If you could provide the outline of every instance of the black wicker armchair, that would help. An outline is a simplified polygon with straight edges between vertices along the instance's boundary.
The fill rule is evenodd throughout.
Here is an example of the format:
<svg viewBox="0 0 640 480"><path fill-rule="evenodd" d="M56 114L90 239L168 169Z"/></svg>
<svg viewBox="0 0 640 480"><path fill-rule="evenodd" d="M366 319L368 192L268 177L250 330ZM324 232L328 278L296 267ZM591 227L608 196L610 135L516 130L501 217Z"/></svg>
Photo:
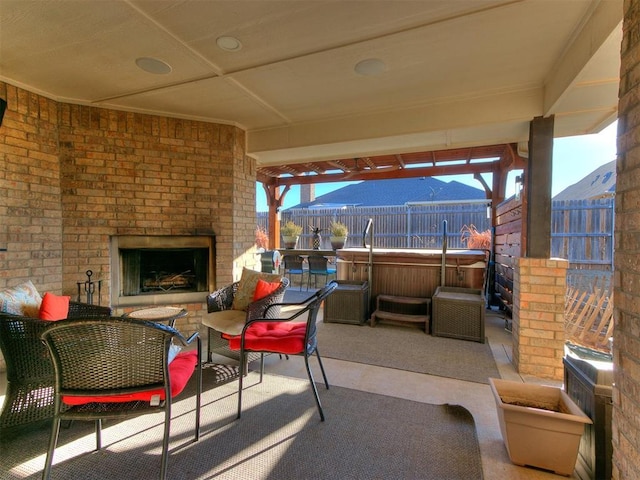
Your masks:
<svg viewBox="0 0 640 480"><path fill-rule="evenodd" d="M249 303L245 311L233 310L233 304L240 282L234 282L208 295L207 302L209 315L204 318L202 322L207 328L207 361L212 362L212 353L239 360L239 354L230 350L227 341L221 338L221 334L228 334L235 335L242 331L242 327L249 320L263 317L267 309L270 305L282 302L285 291L289 284L289 279L281 277L279 288L263 298ZM279 308L273 308L269 313L273 318L277 318L280 314Z"/></svg>
<svg viewBox="0 0 640 480"><path fill-rule="evenodd" d="M201 384L201 344L198 332L186 338L173 328L161 323L115 317L106 319L79 319L54 322L41 336L49 350L54 365L55 377L54 417L42 479L48 479L52 468L54 451L58 442L61 420L86 420L95 422L96 449L101 450L101 419L122 419L139 415L160 412L164 412L164 430L159 478L163 480L167 478L172 399L183 391L195 371L196 377L194 442L199 439L200 430ZM172 345L185 347L195 341L197 348L178 353L170 361Z"/></svg>
<svg viewBox="0 0 640 480"><path fill-rule="evenodd" d="M52 418L54 411L54 369L47 349L40 337L44 330L52 325L52 322L12 314L0 313L0 346L6 365L7 385L5 398L0 416L0 438L9 437L19 433L23 428L40 421ZM112 310L108 307L91 305L70 301L68 318L82 318L86 319L110 317Z"/></svg>

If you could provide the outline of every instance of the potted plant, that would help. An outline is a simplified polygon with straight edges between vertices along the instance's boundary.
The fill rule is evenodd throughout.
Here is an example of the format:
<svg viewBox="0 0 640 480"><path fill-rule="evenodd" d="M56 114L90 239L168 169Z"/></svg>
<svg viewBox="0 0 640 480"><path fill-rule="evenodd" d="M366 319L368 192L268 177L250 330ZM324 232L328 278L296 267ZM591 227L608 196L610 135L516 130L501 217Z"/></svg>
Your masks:
<svg viewBox="0 0 640 480"><path fill-rule="evenodd" d="M577 458L580 441L583 434L585 424L591 424L592 420L570 399L566 392L558 387L525 383L489 378L490 386L495 399L501 432L511 461L517 465L527 465L553 471L557 474L568 476L573 473Z"/></svg>
<svg viewBox="0 0 640 480"><path fill-rule="evenodd" d="M255 232L255 243L258 250L263 252L269 250L269 239L268 234L265 228L261 226L257 226Z"/></svg>
<svg viewBox="0 0 640 480"><path fill-rule="evenodd" d="M345 245L348 234L348 230L347 226L343 223L336 221L331 221L329 229L331 235L330 238L331 245L333 250L341 249Z"/></svg>
<svg viewBox="0 0 640 480"><path fill-rule="evenodd" d="M281 228L281 233L283 240L284 246L288 249L292 249L296 248L299 237L302 232L302 227L296 224L292 221L287 221Z"/></svg>

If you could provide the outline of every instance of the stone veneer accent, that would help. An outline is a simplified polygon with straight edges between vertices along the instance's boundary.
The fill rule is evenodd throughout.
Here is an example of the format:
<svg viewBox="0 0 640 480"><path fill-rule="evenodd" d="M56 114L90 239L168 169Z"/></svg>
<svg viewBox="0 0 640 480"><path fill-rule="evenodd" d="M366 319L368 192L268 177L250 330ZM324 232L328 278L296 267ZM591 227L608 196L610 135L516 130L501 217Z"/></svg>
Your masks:
<svg viewBox="0 0 640 480"><path fill-rule="evenodd" d="M621 67L618 115L618 150L614 237L615 241L614 275L614 332L613 336L614 374L612 438L613 449L612 478L620 480L640 478L640 147L640 2L636 0L625 0L624 6L623 38L621 48Z"/></svg>
<svg viewBox="0 0 640 480"><path fill-rule="evenodd" d="M566 271L569 265L567 260L557 259L518 258L514 275L514 297L512 331L513 353L513 362L516 369L520 374L531 375L538 377L562 380L564 369L562 361L564 354L565 335L564 328L564 309L566 290Z"/></svg>
<svg viewBox="0 0 640 480"><path fill-rule="evenodd" d="M218 287L238 279L243 265L254 265L255 195L255 160L245 155L245 132L238 127L61 103L22 89L0 82L0 96L7 99L8 105L0 132L0 216L0 247L8 250L0 253L0 289L30 279L39 290L77 297L77 281L86 281L86 269L94 270L93 280L102 279L102 305L110 304L110 235L216 235L215 283ZM191 313L179 328L199 326L199 318L207 309L203 304L182 305Z"/></svg>

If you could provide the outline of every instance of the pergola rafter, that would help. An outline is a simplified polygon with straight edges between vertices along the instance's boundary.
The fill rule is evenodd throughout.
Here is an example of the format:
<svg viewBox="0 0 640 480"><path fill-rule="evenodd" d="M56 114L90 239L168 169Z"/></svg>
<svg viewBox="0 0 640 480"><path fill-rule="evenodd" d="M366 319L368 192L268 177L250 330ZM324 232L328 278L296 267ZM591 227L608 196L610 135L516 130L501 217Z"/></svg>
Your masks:
<svg viewBox="0 0 640 480"><path fill-rule="evenodd" d="M500 144L496 145L400 154L347 158L276 166L270 165L258 168L258 181L277 186L379 179L406 178L424 176L440 176L466 174L494 173L498 170L511 170L524 167L527 160L517 154L517 146L513 144Z"/></svg>

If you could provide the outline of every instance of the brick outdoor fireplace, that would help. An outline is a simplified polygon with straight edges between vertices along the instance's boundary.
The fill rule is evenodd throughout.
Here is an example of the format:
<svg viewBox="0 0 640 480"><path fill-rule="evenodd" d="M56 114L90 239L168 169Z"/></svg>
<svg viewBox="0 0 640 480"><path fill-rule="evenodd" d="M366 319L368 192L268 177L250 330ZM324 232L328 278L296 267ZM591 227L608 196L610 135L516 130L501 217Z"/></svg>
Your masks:
<svg viewBox="0 0 640 480"><path fill-rule="evenodd" d="M114 307L125 307L133 305L151 305L173 303L181 304L202 302L205 294L215 289L215 238L211 236L166 236L126 235L111 237L111 282L112 302Z"/></svg>
<svg viewBox="0 0 640 480"><path fill-rule="evenodd" d="M12 205L3 212L5 220L0 228L0 247L7 249L0 256L0 288L29 280L41 291L78 297L78 282L86 281L88 269L92 271L92 281L101 282L101 288L92 299L95 303L112 306L114 316L149 305L170 305L185 308L189 314L178 322L178 327L187 334L200 328L201 318L207 314L206 293L238 279L243 267L255 264L255 160L246 155L246 132L235 126L180 119L64 103L0 82L0 97L8 100L0 136L5 174L3 185ZM123 282L122 271L132 274L138 268L143 276ZM129 258L124 262L120 256L122 249Z"/></svg>

